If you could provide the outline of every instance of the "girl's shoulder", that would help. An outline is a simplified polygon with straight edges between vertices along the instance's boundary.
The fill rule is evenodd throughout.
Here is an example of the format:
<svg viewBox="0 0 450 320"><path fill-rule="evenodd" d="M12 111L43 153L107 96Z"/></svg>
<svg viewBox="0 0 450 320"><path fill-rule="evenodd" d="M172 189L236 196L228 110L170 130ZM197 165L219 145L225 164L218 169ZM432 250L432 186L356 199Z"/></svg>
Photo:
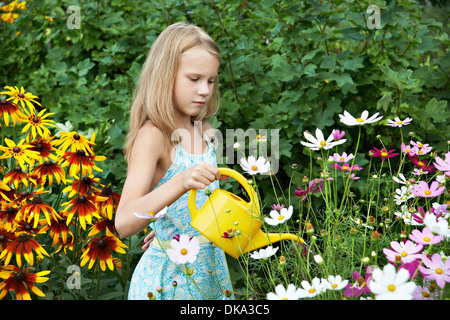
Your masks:
<svg viewBox="0 0 450 320"><path fill-rule="evenodd" d="M134 147L141 149L151 150L152 153L158 155L162 155L165 150L164 147L165 145L164 140L165 138L163 134L160 129L155 126L149 119L144 124L139 130L134 143Z"/></svg>

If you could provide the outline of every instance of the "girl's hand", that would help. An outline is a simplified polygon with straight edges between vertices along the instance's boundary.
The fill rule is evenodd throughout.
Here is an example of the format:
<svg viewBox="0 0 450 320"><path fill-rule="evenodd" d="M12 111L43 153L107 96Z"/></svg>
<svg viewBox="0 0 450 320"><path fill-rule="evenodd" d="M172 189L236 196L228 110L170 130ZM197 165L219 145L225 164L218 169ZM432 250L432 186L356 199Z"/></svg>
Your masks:
<svg viewBox="0 0 450 320"><path fill-rule="evenodd" d="M153 240L154 240L155 232L152 230L144 239L144 245L142 246L142 250L146 251Z"/></svg>
<svg viewBox="0 0 450 320"><path fill-rule="evenodd" d="M220 172L219 172L218 168L211 164L206 162L203 162L192 167L184 171L183 183L183 187L188 191L192 189L203 189L215 180L223 180L227 178L226 176L221 176Z"/></svg>

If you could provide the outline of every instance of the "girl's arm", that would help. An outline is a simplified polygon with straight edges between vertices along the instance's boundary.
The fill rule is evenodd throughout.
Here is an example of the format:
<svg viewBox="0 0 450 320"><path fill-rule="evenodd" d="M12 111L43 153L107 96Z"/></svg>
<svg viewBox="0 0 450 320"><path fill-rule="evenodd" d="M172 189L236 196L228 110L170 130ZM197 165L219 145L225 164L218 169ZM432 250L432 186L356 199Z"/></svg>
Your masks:
<svg viewBox="0 0 450 320"><path fill-rule="evenodd" d="M152 125L145 124L142 128L137 136L132 149L129 163L127 177L122 192L115 219L115 226L117 231L121 237L127 237L137 233L148 227L149 223L147 219L138 218L132 213L136 212L141 213L152 212L157 213L165 207L171 204L184 194L191 189L202 189L215 180L220 178L220 173L216 167L208 163L199 164L178 174L167 182L150 192L150 188L156 169L158 161L164 156L164 138L160 131Z"/></svg>

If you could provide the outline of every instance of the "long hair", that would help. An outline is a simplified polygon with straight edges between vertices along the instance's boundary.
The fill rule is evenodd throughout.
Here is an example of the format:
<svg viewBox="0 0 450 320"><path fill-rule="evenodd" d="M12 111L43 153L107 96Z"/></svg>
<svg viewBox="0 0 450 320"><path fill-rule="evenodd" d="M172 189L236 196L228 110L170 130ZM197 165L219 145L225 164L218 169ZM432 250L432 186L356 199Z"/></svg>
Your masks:
<svg viewBox="0 0 450 320"><path fill-rule="evenodd" d="M148 54L135 89L131 105L128 135L124 147L125 160L129 161L132 147L139 130L148 119L164 134L166 146L173 145L172 134L177 128L174 120L175 116L175 108L173 100L173 88L180 57L183 53L194 47L199 46L205 49L220 61L220 50L214 41L205 31L198 27L185 22L179 22L169 26L161 33L153 44ZM219 107L219 92L217 78L214 85L213 94L208 104L192 121L201 121L210 117L216 113Z"/></svg>

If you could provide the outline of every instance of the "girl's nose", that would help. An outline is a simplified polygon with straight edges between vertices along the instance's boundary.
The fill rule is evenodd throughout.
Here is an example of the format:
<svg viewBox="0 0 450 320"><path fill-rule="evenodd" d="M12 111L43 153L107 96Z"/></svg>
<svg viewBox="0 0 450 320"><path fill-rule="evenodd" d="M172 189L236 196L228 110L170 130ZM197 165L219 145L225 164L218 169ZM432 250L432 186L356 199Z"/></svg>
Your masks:
<svg viewBox="0 0 450 320"><path fill-rule="evenodd" d="M198 94L202 96L206 96L209 95L212 89L208 81L206 81L201 83L198 89Z"/></svg>

